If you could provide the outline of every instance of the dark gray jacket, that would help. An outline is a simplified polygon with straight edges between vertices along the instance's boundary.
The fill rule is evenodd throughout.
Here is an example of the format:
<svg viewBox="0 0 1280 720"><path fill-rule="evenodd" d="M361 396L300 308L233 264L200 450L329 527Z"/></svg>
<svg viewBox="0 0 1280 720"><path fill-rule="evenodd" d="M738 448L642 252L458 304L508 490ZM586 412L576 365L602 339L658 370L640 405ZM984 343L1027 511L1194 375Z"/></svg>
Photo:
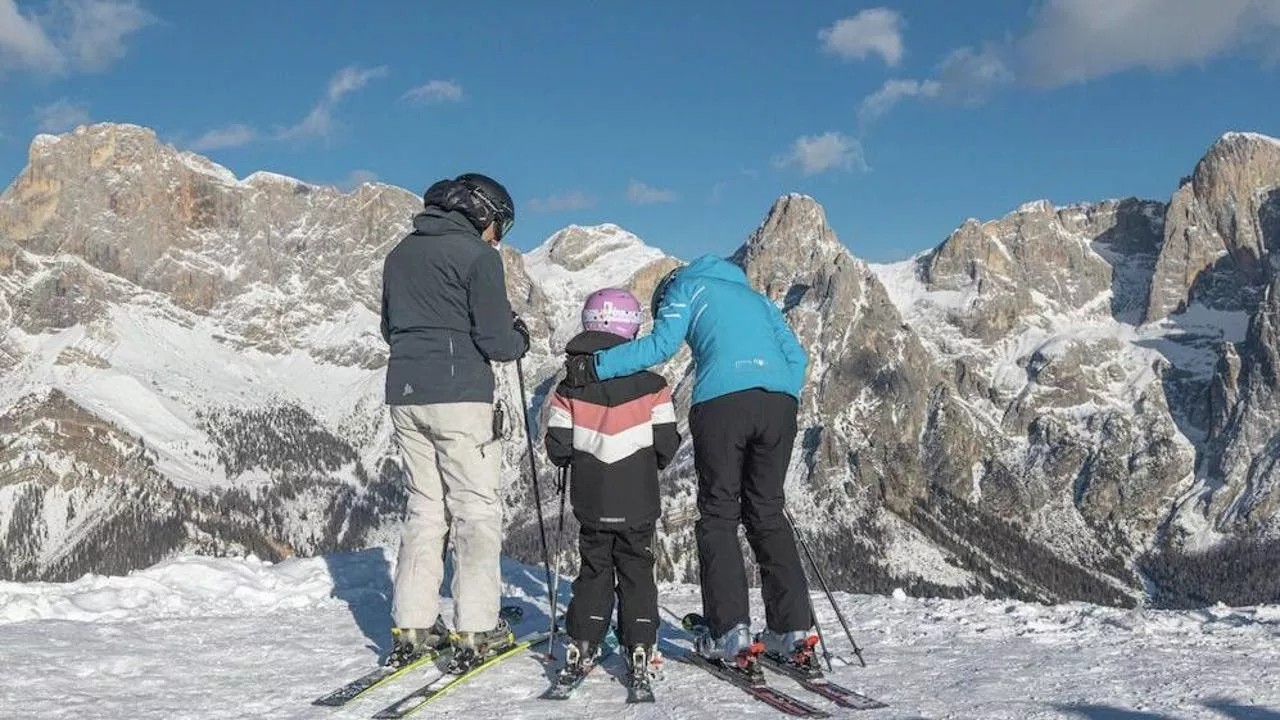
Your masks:
<svg viewBox="0 0 1280 720"><path fill-rule="evenodd" d="M463 214L429 207L414 218L414 229L391 250L384 262L381 313L381 333L390 346L385 389L387 404L400 405L494 401L494 377L489 361L512 361L524 355L524 338L514 329L512 311L506 293L502 261L499 252L485 243Z"/></svg>

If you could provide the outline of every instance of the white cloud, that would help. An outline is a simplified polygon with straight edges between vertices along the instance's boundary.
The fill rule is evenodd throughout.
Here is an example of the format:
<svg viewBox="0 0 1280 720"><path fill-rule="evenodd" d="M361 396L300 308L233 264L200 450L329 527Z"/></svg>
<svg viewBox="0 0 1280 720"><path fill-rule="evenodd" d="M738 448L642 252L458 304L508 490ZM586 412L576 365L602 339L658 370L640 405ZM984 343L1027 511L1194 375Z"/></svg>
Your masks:
<svg viewBox="0 0 1280 720"><path fill-rule="evenodd" d="M325 94L302 120L292 126L276 130L274 139L283 141L317 139L329 139L335 130L334 110L344 97L365 87L373 80L386 74L386 67L362 68L355 66L349 66L339 70L330 78ZM240 146L259 140L262 136L254 127L238 123L208 131L190 144L192 150L201 151Z"/></svg>
<svg viewBox="0 0 1280 720"><path fill-rule="evenodd" d="M35 115L38 130L43 133L62 133L73 129L77 126L87 124L91 121L87 108L84 104L73 103L64 98L51 104L36 108Z"/></svg>
<svg viewBox="0 0 1280 720"><path fill-rule="evenodd" d="M19 12L15 0L0 0L0 69L21 68L48 74L65 75L73 70L96 72L104 70L126 54L125 42L128 36L157 21L134 0L53 0L44 16L25 16Z"/></svg>
<svg viewBox="0 0 1280 720"><path fill-rule="evenodd" d="M1000 88L1013 82L1016 77L996 46L988 44L980 52L968 47L960 48L951 52L938 68L939 96L944 100L969 105L981 104Z"/></svg>
<svg viewBox="0 0 1280 720"><path fill-rule="evenodd" d="M450 102L456 102L461 100L463 96L463 88L455 82L443 80L432 80L422 85L411 89L403 95L402 99L431 103Z"/></svg>
<svg viewBox="0 0 1280 720"><path fill-rule="evenodd" d="M372 183L378 181L378 175L372 171L362 169L358 169L352 171L338 186L345 191L350 191L358 188L365 183Z"/></svg>
<svg viewBox="0 0 1280 720"><path fill-rule="evenodd" d="M906 97L921 97L958 105L975 106L988 100L993 94L1015 84L1051 88L1137 69L1161 71L1205 63L1220 56L1256 51L1268 62L1280 61L1280 0L1043 0L1032 13L1030 30L1018 40L984 44L981 48L963 47L950 52L927 80L892 80L862 101L859 114L864 124L882 116Z"/></svg>
<svg viewBox="0 0 1280 720"><path fill-rule="evenodd" d="M278 137L282 140L298 140L316 138L322 139L331 136L333 128L332 106L327 103L322 103L312 109L304 119L298 123L279 132Z"/></svg>
<svg viewBox="0 0 1280 720"><path fill-rule="evenodd" d="M534 198L527 203L534 212L560 212L580 210L590 208L595 205L595 199L580 191L573 191L559 195L553 195L546 198Z"/></svg>
<svg viewBox="0 0 1280 720"><path fill-rule="evenodd" d="M797 164L805 175L812 175L839 168L853 169L855 165L860 169L866 170L862 147L857 140L836 132L827 132L819 136L802 136L795 141L792 148L788 154L774 161L776 167L783 168Z"/></svg>
<svg viewBox="0 0 1280 720"><path fill-rule="evenodd" d="M340 101L344 95L361 89L367 85L371 80L385 75L387 71L385 66L365 69L354 66L349 66L342 69L331 78L328 89L327 102L332 105Z"/></svg>
<svg viewBox="0 0 1280 720"><path fill-rule="evenodd" d="M35 19L22 15L17 8L15 0L0 0L0 71L10 67L21 67L49 72L58 72L63 68L65 60L60 51L56 48L39 22Z"/></svg>
<svg viewBox="0 0 1280 720"><path fill-rule="evenodd" d="M64 50L78 66L90 71L102 71L126 54L125 38L156 20L134 1L104 0L63 0L70 17L70 30Z"/></svg>
<svg viewBox="0 0 1280 720"><path fill-rule="evenodd" d="M235 124L221 128L217 128L206 132L190 144L190 148L196 152L218 149L243 146L257 139L259 134L252 127L242 124Z"/></svg>
<svg viewBox="0 0 1280 720"><path fill-rule="evenodd" d="M865 123L883 116L899 102L905 98L918 97L934 98L941 92L941 84L933 80L920 81L908 79L890 79L878 90L865 98L860 105L859 114L861 121Z"/></svg>
<svg viewBox="0 0 1280 720"><path fill-rule="evenodd" d="M824 51L838 55L846 59L864 59L871 54L879 54L889 66L899 65L904 53L904 48L902 32L905 22L899 13L888 8L879 7L861 11L857 15L839 20L832 26L819 31L818 36Z"/></svg>
<svg viewBox="0 0 1280 720"><path fill-rule="evenodd" d="M278 138L284 140L327 139L332 135L334 129L333 110L345 95L360 90L372 80L385 75L387 70L383 66L365 69L354 66L348 66L338 71L330 80L326 95L308 114L303 120L291 127L279 131Z"/></svg>
<svg viewBox="0 0 1280 720"><path fill-rule="evenodd" d="M673 202L677 199L676 192L666 189L654 188L642 182L632 179L629 184L626 193L627 199L634 204L649 204Z"/></svg>
<svg viewBox="0 0 1280 720"><path fill-rule="evenodd" d="M1257 46L1264 51L1275 48L1280 38L1280 0L1048 0L1034 17L1031 31L1018 43L1028 82L1043 87L1054 87L1139 68L1162 71L1206 62L1216 57Z"/></svg>
<svg viewBox="0 0 1280 720"><path fill-rule="evenodd" d="M725 181L718 181L713 185L708 198L708 202L714 204L719 202L723 197L729 187L729 183Z"/></svg>
<svg viewBox="0 0 1280 720"><path fill-rule="evenodd" d="M859 106L859 119L864 126L885 115L902 100L915 97L962 105L972 106L984 102L995 92L1014 81L1015 77L1005 60L999 47L989 44L979 51L966 47L954 50L937 66L934 78L924 80L906 79L892 79L884 83L880 89L864 98Z"/></svg>

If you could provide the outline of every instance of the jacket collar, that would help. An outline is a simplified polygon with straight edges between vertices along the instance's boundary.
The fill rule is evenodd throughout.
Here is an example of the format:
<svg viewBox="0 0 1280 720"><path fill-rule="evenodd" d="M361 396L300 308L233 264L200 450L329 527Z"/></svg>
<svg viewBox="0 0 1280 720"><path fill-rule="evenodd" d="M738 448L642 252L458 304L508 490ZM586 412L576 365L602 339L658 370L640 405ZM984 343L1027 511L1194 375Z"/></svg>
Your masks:
<svg viewBox="0 0 1280 720"><path fill-rule="evenodd" d="M480 234L466 217L458 211L446 211L434 206L429 206L413 217L414 234L435 236L460 232L472 236L478 241L483 242Z"/></svg>
<svg viewBox="0 0 1280 720"><path fill-rule="evenodd" d="M584 355L611 348L629 341L619 336L610 333L595 331L583 331L567 342L566 353L570 355Z"/></svg>

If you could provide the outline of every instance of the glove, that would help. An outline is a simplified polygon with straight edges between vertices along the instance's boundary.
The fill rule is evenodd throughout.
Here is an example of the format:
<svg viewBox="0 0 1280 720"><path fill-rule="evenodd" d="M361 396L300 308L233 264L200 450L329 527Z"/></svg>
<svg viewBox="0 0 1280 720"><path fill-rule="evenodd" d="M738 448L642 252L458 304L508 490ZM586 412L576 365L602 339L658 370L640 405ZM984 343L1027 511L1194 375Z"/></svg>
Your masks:
<svg viewBox="0 0 1280 720"><path fill-rule="evenodd" d="M566 386L575 388L598 382L599 380L596 370L596 364L594 354L576 355L568 357L565 362L566 377L564 382Z"/></svg>
<svg viewBox="0 0 1280 720"><path fill-rule="evenodd" d="M513 329L523 337L523 353L527 353L530 347L530 332L525 322L517 315L513 312Z"/></svg>

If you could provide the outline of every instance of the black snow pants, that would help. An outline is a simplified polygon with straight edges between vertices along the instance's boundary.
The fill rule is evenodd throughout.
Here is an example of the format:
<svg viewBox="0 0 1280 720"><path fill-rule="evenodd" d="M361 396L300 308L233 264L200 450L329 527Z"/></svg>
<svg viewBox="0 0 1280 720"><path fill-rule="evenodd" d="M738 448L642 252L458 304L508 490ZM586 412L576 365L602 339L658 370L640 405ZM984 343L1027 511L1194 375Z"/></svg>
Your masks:
<svg viewBox="0 0 1280 720"><path fill-rule="evenodd" d="M618 600L618 626L619 640L624 647L640 644L654 646L657 638L658 608L652 544L657 523L650 522L639 528L620 530L582 526L579 534L580 571L573 584L573 596L567 611L566 628L568 635L574 640L601 643L606 633L613 613L613 600L616 592Z"/></svg>
<svg viewBox="0 0 1280 720"><path fill-rule="evenodd" d="M754 389L730 394L694 405L690 411L690 430L693 441L698 487L697 501L700 514L696 527L704 617L717 638L737 624L750 622L747 578L738 538L738 523L744 524L747 538L758 565L768 628L779 633L812 628L807 582L792 531L785 514L784 484L797 430L798 402L787 394Z"/></svg>

